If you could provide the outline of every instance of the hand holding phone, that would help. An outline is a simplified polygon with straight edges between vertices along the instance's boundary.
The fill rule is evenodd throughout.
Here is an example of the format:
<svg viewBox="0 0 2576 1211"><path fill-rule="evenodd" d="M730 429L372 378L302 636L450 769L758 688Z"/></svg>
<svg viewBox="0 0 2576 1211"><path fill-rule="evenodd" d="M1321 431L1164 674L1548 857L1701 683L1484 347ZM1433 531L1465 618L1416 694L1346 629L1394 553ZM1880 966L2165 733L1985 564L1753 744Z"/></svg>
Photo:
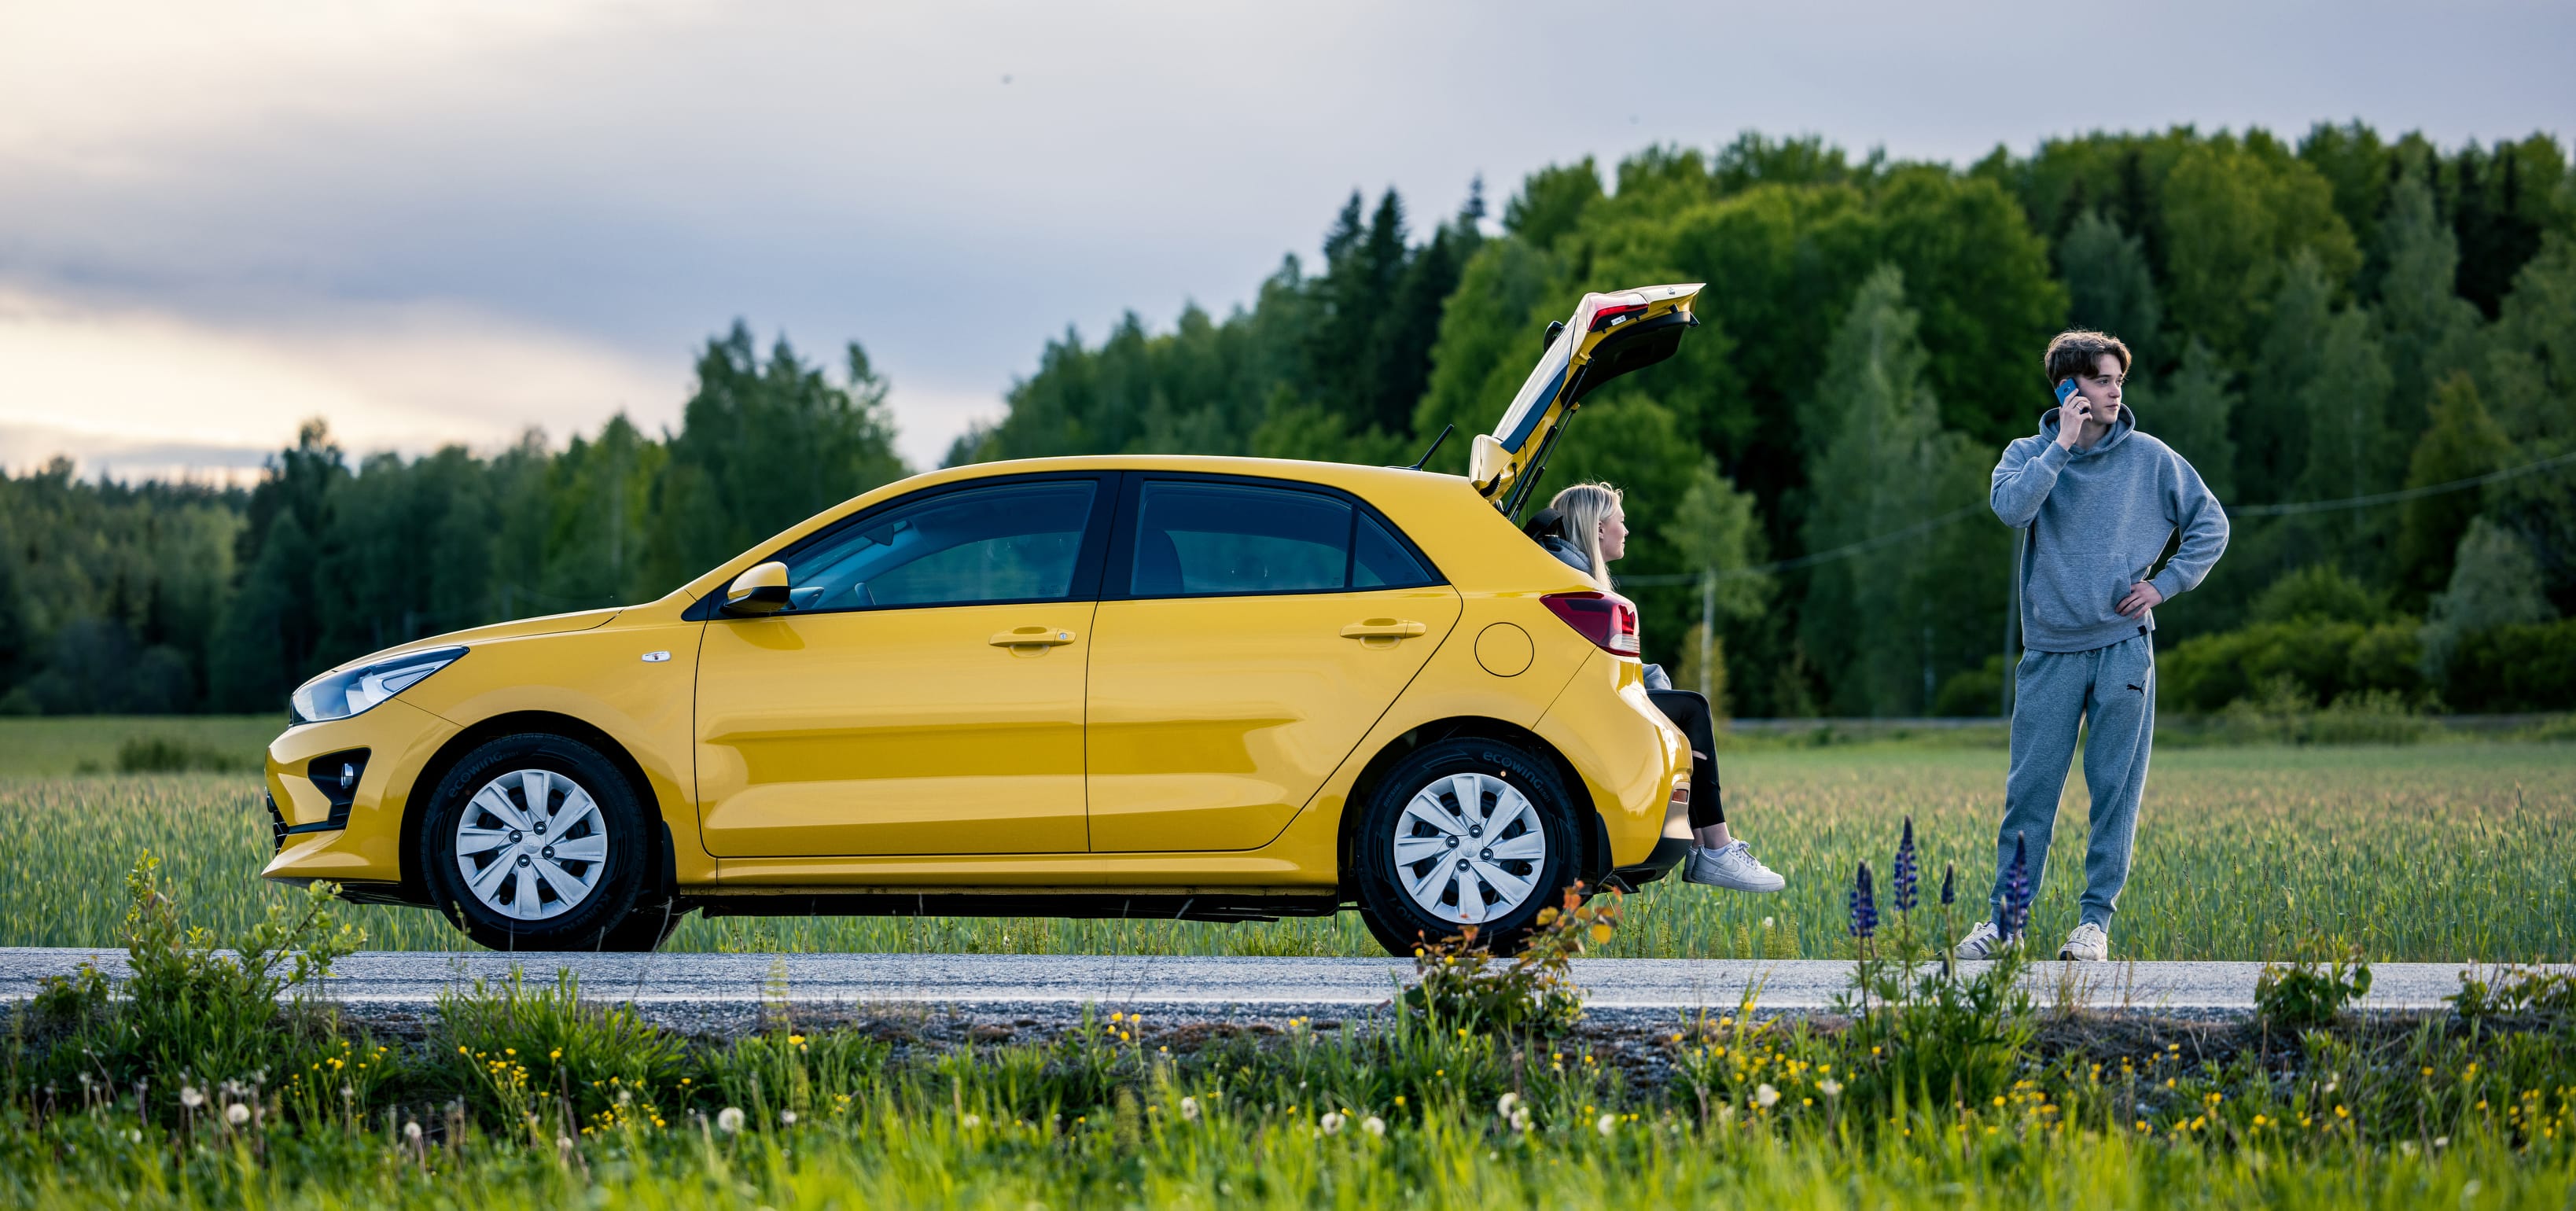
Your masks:
<svg viewBox="0 0 2576 1211"><path fill-rule="evenodd" d="M2060 406L2059 426L2056 440L2059 445L2071 448L2080 434L2082 425L2092 418L2091 402L2078 393L2077 379L2070 377L2058 383L2055 393Z"/></svg>

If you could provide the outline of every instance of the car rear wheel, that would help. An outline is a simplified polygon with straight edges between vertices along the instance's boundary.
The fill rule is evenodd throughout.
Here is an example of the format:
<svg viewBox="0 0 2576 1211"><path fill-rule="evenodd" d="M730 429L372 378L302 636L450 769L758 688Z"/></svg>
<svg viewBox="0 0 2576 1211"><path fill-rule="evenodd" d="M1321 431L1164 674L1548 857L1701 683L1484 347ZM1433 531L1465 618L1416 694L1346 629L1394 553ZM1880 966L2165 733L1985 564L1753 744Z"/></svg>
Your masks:
<svg viewBox="0 0 2576 1211"><path fill-rule="evenodd" d="M643 812L626 778L595 748L567 737L532 733L501 737L480 746L450 770L434 793L420 835L423 872L439 907L476 942L500 950L648 949L665 931L629 925L640 907L651 867ZM653 937L638 947L639 932Z"/></svg>
<svg viewBox="0 0 2576 1211"><path fill-rule="evenodd" d="M1574 878L1576 851L1572 801L1549 763L1508 741L1463 737L1425 746L1404 759L1379 782L1366 805L1356 840L1359 904L1371 932L1393 955L1410 956L1418 946L1459 935L1468 926L1497 954L1514 953L1524 944L1540 910L1555 902Z"/></svg>

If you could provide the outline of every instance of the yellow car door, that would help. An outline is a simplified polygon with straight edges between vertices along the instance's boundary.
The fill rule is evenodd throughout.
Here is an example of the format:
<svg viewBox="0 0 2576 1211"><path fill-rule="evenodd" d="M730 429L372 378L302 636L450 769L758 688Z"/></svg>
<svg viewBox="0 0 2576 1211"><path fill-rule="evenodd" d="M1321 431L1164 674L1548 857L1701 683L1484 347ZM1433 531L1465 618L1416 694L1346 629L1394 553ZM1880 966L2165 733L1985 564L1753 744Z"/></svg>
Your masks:
<svg viewBox="0 0 2576 1211"><path fill-rule="evenodd" d="M1081 852L1087 848L1082 736L1086 665L1114 476L1093 475L980 481L896 500L817 534L775 557L786 566L787 602L778 612L756 617L715 616L704 630L697 696L697 763L704 841L717 857Z"/></svg>
<svg viewBox="0 0 2576 1211"><path fill-rule="evenodd" d="M1277 836L1417 673L1460 615L1460 599L1424 558L1372 509L1337 491L1283 480L1130 474L1109 555L1110 571L1093 624L1087 736L1091 845L1095 851L1212 851L1257 848Z"/></svg>

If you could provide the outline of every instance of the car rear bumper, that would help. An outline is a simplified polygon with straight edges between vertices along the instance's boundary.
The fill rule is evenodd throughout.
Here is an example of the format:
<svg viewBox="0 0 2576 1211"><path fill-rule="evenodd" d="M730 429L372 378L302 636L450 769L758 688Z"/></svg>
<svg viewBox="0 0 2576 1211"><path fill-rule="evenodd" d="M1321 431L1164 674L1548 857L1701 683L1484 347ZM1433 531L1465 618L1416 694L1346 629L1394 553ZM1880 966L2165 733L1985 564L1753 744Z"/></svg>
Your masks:
<svg viewBox="0 0 2576 1211"><path fill-rule="evenodd" d="M1644 884L1659 880L1679 865L1688 855L1692 842L1688 836L1678 837L1660 837L1644 862L1615 869L1611 875L1622 891L1633 891Z"/></svg>
<svg viewBox="0 0 2576 1211"><path fill-rule="evenodd" d="M1645 695L1638 662L1596 652L1577 672L1534 728L1581 776L1601 824L1601 837L1610 852L1590 870L1606 873L1628 869L1666 871L1681 860L1688 845L1687 806L1673 801L1674 789L1690 778L1689 744ZM1682 849L1669 852L1666 843L1678 835Z"/></svg>

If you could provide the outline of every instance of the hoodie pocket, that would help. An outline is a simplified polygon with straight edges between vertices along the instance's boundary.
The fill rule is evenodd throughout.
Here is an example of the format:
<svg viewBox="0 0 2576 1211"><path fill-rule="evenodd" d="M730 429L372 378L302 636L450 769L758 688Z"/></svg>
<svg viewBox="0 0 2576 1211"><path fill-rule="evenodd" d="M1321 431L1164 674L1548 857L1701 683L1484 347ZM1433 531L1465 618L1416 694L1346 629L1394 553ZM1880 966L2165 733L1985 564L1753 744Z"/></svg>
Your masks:
<svg viewBox="0 0 2576 1211"><path fill-rule="evenodd" d="M2087 631L2117 619L2116 606L2131 582L2126 575L2126 561L2108 553L2076 552L2042 558L2029 583L2030 611L2032 627L2064 631Z"/></svg>

